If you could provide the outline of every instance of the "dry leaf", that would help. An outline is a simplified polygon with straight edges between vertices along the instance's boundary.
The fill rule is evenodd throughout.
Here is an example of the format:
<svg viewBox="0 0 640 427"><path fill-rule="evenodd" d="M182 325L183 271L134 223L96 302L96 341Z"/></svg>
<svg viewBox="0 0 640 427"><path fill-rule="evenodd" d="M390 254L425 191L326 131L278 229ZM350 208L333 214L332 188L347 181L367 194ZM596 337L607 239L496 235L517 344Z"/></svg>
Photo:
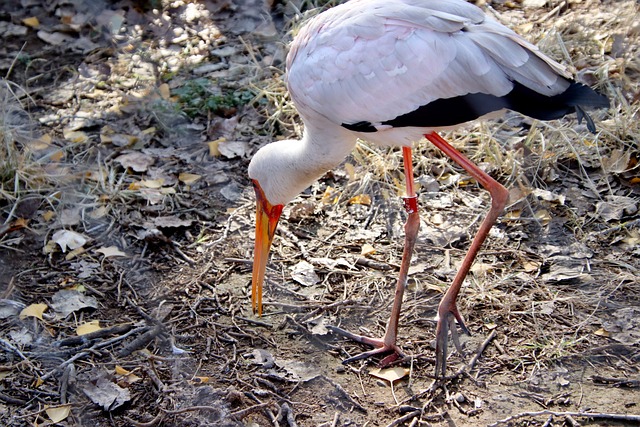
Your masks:
<svg viewBox="0 0 640 427"><path fill-rule="evenodd" d="M126 383L131 384L132 384L141 380L142 380L142 378L134 374L133 372L129 371L122 367L118 365L116 365L115 372L115 374L123 378Z"/></svg>
<svg viewBox="0 0 640 427"><path fill-rule="evenodd" d="M187 227L192 226L193 220L189 219L183 220L176 216L165 216L163 217L158 217L153 220L153 224L157 227L168 228L172 228Z"/></svg>
<svg viewBox="0 0 640 427"><path fill-rule="evenodd" d="M219 149L219 144L224 141L225 141L225 138L220 138L213 141L211 141L207 143L209 148L209 155L212 157L217 157L221 155L221 153Z"/></svg>
<svg viewBox="0 0 640 427"><path fill-rule="evenodd" d="M97 300L93 297L85 294L76 290L68 289L63 289L53 294L51 301L51 307L60 317L65 318L70 314L74 312L89 308L96 309L99 307Z"/></svg>
<svg viewBox="0 0 640 427"><path fill-rule="evenodd" d="M99 330L102 329L99 323L99 320L92 320L92 321L84 323L78 326L76 330L76 334L79 336L85 335Z"/></svg>
<svg viewBox="0 0 640 427"><path fill-rule="evenodd" d="M40 24L40 23L37 17L30 17L22 19L22 23L25 25L32 28L38 27Z"/></svg>
<svg viewBox="0 0 640 427"><path fill-rule="evenodd" d="M97 249L96 248L96 252L102 253L105 257L122 256L126 256L126 253L125 253L121 251L115 246L111 246L109 247L104 247Z"/></svg>
<svg viewBox="0 0 640 427"><path fill-rule="evenodd" d="M321 281L315 272L313 265L305 261L300 261L299 263L292 267L292 279L298 283L304 286L311 286Z"/></svg>
<svg viewBox="0 0 640 427"><path fill-rule="evenodd" d="M140 184L145 187L153 189L157 189L161 188L164 183L164 178L160 178L158 179L148 180L144 180L140 181Z"/></svg>
<svg viewBox="0 0 640 427"><path fill-rule="evenodd" d="M52 241L59 245L63 253L67 251L67 249L74 250L83 246L88 240L86 237L81 234L68 230L58 230L52 237L51 241Z"/></svg>
<svg viewBox="0 0 640 427"><path fill-rule="evenodd" d="M136 172L146 172L150 166L154 163L154 158L145 154L138 152L131 152L122 155L116 158L115 161L121 164L124 168L129 168Z"/></svg>
<svg viewBox="0 0 640 427"><path fill-rule="evenodd" d="M163 98L161 99L168 100L170 97L170 88L168 84L166 83L162 83L158 88L160 95Z"/></svg>
<svg viewBox="0 0 640 427"><path fill-rule="evenodd" d="M188 185L190 185L198 181L202 176L200 175L188 173L180 173L178 177L179 180L184 183Z"/></svg>
<svg viewBox="0 0 640 427"><path fill-rule="evenodd" d="M339 192L335 191L334 187L329 186L328 185L323 194L321 202L327 205L331 204L335 204L338 202L339 198Z"/></svg>
<svg viewBox="0 0 640 427"><path fill-rule="evenodd" d="M534 215L537 220L541 222L542 225L546 225L551 221L551 217L548 211L543 209L542 210L536 211Z"/></svg>
<svg viewBox="0 0 640 427"><path fill-rule="evenodd" d="M564 206L566 197L563 195L559 195L547 190L539 189L533 189L531 194L542 200L560 204Z"/></svg>
<svg viewBox="0 0 640 427"><path fill-rule="evenodd" d="M66 140L73 143L83 143L89 140L89 136L84 132L80 131L69 131L65 130L64 132L63 130L63 135Z"/></svg>
<svg viewBox="0 0 640 427"><path fill-rule="evenodd" d="M608 156L602 157L601 162L602 167L605 172L610 173L621 173L625 172L628 168L631 158L631 152L618 149L614 149Z"/></svg>
<svg viewBox="0 0 640 427"><path fill-rule="evenodd" d="M526 260L526 261L523 262L523 268L525 272L533 272L538 270L541 264L540 262Z"/></svg>
<svg viewBox="0 0 640 427"><path fill-rule="evenodd" d="M132 398L131 397L129 390L121 387L105 378L100 378L95 382L90 382L82 391L96 404L100 406L107 411L111 411L121 406Z"/></svg>
<svg viewBox="0 0 640 427"><path fill-rule="evenodd" d="M55 213L56 212L48 210L50 211L45 211L42 215L42 217L45 222L49 222L55 215Z"/></svg>
<svg viewBox="0 0 640 427"><path fill-rule="evenodd" d="M374 247L370 244L366 243L362 245L361 250L361 255L365 256L367 255L374 254L376 251Z"/></svg>
<svg viewBox="0 0 640 427"><path fill-rule="evenodd" d="M45 411L47 415L53 423L58 423L66 419L70 414L71 406L69 403L64 405L60 405L52 407L45 407Z"/></svg>
<svg viewBox="0 0 640 427"><path fill-rule="evenodd" d="M218 145L218 149L221 155L229 159L240 157L245 157L248 147L247 143L244 141L228 141L220 141Z"/></svg>
<svg viewBox="0 0 640 427"><path fill-rule="evenodd" d="M603 328L600 328L594 332L595 335L605 337L610 337L610 332Z"/></svg>
<svg viewBox="0 0 640 427"><path fill-rule="evenodd" d="M375 377L386 380L392 383L404 377L409 374L409 369L404 368L399 366L396 367L380 369L380 368L373 369L369 374Z"/></svg>
<svg viewBox="0 0 640 427"><path fill-rule="evenodd" d="M58 46L69 43L73 41L71 37L62 33L58 32L51 33L41 30L36 33L39 38L47 43Z"/></svg>
<svg viewBox="0 0 640 427"><path fill-rule="evenodd" d="M349 179L349 181L354 181L355 179L355 168L353 164L349 163L345 163L344 166L346 172L347 172Z"/></svg>
<svg viewBox="0 0 640 427"><path fill-rule="evenodd" d="M36 304L32 304L24 308L20 313L19 318L22 320L28 317L35 317L43 321L43 312L49 307L43 303L38 303Z"/></svg>
<svg viewBox="0 0 640 427"><path fill-rule="evenodd" d="M361 194L353 197L349 200L349 204L357 204L369 206L371 205L371 196L367 194Z"/></svg>

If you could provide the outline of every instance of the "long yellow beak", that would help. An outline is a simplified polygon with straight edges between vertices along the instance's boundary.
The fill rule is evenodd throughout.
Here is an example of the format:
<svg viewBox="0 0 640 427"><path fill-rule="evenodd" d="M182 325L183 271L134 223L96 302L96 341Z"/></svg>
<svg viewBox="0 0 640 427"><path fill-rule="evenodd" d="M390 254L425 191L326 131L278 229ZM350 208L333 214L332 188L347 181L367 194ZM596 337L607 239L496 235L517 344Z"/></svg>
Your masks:
<svg viewBox="0 0 640 427"><path fill-rule="evenodd" d="M256 195L256 205L257 207L256 214L255 242L252 281L252 308L254 315L256 311L259 317L262 313L262 287L264 280L269 252L278 222L282 212L283 205L272 205L265 196L263 190L255 179L253 182Z"/></svg>

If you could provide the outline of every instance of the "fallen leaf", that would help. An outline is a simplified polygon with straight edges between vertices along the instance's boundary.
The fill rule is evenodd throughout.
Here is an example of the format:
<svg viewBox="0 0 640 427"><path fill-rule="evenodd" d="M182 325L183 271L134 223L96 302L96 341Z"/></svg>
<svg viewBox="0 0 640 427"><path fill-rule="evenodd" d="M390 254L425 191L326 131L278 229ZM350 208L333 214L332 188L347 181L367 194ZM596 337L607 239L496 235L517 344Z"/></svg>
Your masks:
<svg viewBox="0 0 640 427"><path fill-rule="evenodd" d="M72 38L69 36L59 32L51 33L41 30L36 33L39 38L47 43L58 46L72 42Z"/></svg>
<svg viewBox="0 0 640 427"><path fill-rule="evenodd" d="M619 220L626 216L630 216L636 214L638 211L638 199L634 197L607 195L604 201L596 203L596 214L606 221Z"/></svg>
<svg viewBox="0 0 640 427"><path fill-rule="evenodd" d="M60 230L54 233L51 240L60 246L63 253L67 252L67 249L74 250L83 246L88 240L85 236L76 232L68 230Z"/></svg>
<svg viewBox="0 0 640 427"><path fill-rule="evenodd" d="M164 178L158 178L160 179L156 179L144 180L140 181L140 184L145 187L153 189L157 189L161 188L164 183Z"/></svg>
<svg viewBox="0 0 640 427"><path fill-rule="evenodd" d="M211 382L212 378L207 376L196 376L191 379L192 383L196 385L207 384Z"/></svg>
<svg viewBox="0 0 640 427"><path fill-rule="evenodd" d="M218 149L221 155L229 159L240 157L245 157L248 147L247 143L244 141L229 141L225 140L218 143Z"/></svg>
<svg viewBox="0 0 640 427"><path fill-rule="evenodd" d="M541 264L540 262L525 260L522 264L525 272L533 272L538 270Z"/></svg>
<svg viewBox="0 0 640 427"><path fill-rule="evenodd" d="M367 194L361 194L353 197L349 200L349 204L357 204L369 206L371 205L371 196Z"/></svg>
<svg viewBox="0 0 640 427"><path fill-rule="evenodd" d="M550 191L541 189L532 189L531 194L542 200L548 201L562 205L564 205L566 197L563 195L556 194Z"/></svg>
<svg viewBox="0 0 640 427"><path fill-rule="evenodd" d="M219 144L224 141L225 141L225 138L220 138L213 141L211 141L207 143L209 148L209 155L212 157L218 157L222 154L221 153L219 149Z"/></svg>
<svg viewBox="0 0 640 427"><path fill-rule="evenodd" d="M547 225L551 220L551 216L547 210L543 209L536 211L534 215L537 220L541 222L542 225Z"/></svg>
<svg viewBox="0 0 640 427"><path fill-rule="evenodd" d="M121 251L115 246L111 246L109 247L104 247L97 249L96 248L96 252L102 253L105 257L124 256L127 254Z"/></svg>
<svg viewBox="0 0 640 427"><path fill-rule="evenodd" d="M618 149L613 149L608 156L601 157L601 165L604 171L608 173L622 173L628 170L628 168L631 158L631 152L628 150L626 151Z"/></svg>
<svg viewBox="0 0 640 427"><path fill-rule="evenodd" d="M409 369L398 366L391 368L383 368L385 369L375 368L369 372L370 375L378 378L386 380L392 383L404 377L409 374Z"/></svg>
<svg viewBox="0 0 640 427"><path fill-rule="evenodd" d="M70 314L77 311L87 308L97 309L99 305L97 301L94 297L84 294L76 290L63 289L57 292L52 296L51 303L51 307L60 317L65 318Z"/></svg>
<svg viewBox="0 0 640 427"><path fill-rule="evenodd" d="M194 221L189 219L185 220L181 219L176 216L167 216L163 217L158 217L153 220L154 225L157 227L168 228L190 227Z"/></svg>
<svg viewBox="0 0 640 427"><path fill-rule="evenodd" d="M611 333L605 329L604 328L600 328L594 332L595 335L605 337L610 337L611 335Z"/></svg>
<svg viewBox="0 0 640 427"><path fill-rule="evenodd" d="M28 317L35 317L43 321L43 312L49 307L43 303L38 303L36 304L32 304L24 308L20 313L19 318L22 320Z"/></svg>
<svg viewBox="0 0 640 427"><path fill-rule="evenodd" d="M339 192L334 189L333 187L329 186L328 185L324 192L322 197L321 202L326 205L335 204L338 202L339 198Z"/></svg>
<svg viewBox="0 0 640 427"><path fill-rule="evenodd" d="M73 143L77 143L77 144L86 142L89 140L89 136L84 132L80 131L63 131L63 135L66 140Z"/></svg>
<svg viewBox="0 0 640 427"><path fill-rule="evenodd" d="M114 160L121 164L125 168L129 168L136 172L146 172L150 166L154 163L155 159L146 154L139 152L131 152L119 156Z"/></svg>
<svg viewBox="0 0 640 427"><path fill-rule="evenodd" d="M79 336L85 335L89 333L95 332L101 329L102 329L99 323L99 320L92 320L92 321L84 323L78 326L76 330L76 334Z"/></svg>
<svg viewBox="0 0 640 427"><path fill-rule="evenodd" d="M315 272L313 265L305 261L300 261L299 263L292 267L292 279L298 283L304 286L311 286L321 281L318 276Z"/></svg>
<svg viewBox="0 0 640 427"><path fill-rule="evenodd" d="M188 173L180 173L178 177L179 180L184 183L188 185L190 185L196 182L203 177L200 175Z"/></svg>
<svg viewBox="0 0 640 427"><path fill-rule="evenodd" d="M162 99L167 100L170 98L170 88L168 84L166 83L162 83L158 88L158 90Z"/></svg>
<svg viewBox="0 0 640 427"><path fill-rule="evenodd" d="M116 365L114 372L117 376L121 377L126 383L131 384L132 384L141 380L142 380L142 378L134 374L133 372L129 371L122 367L118 365Z"/></svg>
<svg viewBox="0 0 640 427"><path fill-rule="evenodd" d="M22 302L17 301L8 299L0 299L0 319L4 319L18 315L25 306Z"/></svg>
<svg viewBox="0 0 640 427"><path fill-rule="evenodd" d="M47 415L53 423L59 423L67 418L70 414L71 408L71 404L64 404L66 405L61 405L49 407L45 407L45 411Z"/></svg>
<svg viewBox="0 0 640 427"><path fill-rule="evenodd" d="M48 222L55 216L55 212L50 210L46 211L42 214L43 221Z"/></svg>
<svg viewBox="0 0 640 427"><path fill-rule="evenodd" d="M355 167L353 164L349 163L345 163L344 166L344 168L348 175L349 179L349 181L354 181L355 179Z"/></svg>
<svg viewBox="0 0 640 427"><path fill-rule="evenodd" d="M25 25L32 28L38 27L40 24L40 23L37 17L30 17L22 19L22 23Z"/></svg>
<svg viewBox="0 0 640 427"><path fill-rule="evenodd" d="M370 244L368 243L366 243L361 246L361 255L366 256L366 255L375 254L376 252L375 248Z"/></svg>
<svg viewBox="0 0 640 427"><path fill-rule="evenodd" d="M105 378L100 378L94 383L89 383L89 385L83 389L83 392L96 404L100 406L107 411L111 411L121 406L131 399L129 390L121 387Z"/></svg>

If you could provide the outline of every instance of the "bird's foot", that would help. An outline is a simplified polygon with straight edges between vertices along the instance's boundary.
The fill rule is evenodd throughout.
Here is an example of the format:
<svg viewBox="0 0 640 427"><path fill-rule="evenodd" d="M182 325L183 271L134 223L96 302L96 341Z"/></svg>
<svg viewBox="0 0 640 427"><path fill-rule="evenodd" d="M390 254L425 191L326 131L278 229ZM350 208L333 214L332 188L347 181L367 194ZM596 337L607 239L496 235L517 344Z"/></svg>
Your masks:
<svg viewBox="0 0 640 427"><path fill-rule="evenodd" d="M450 330L452 339L457 351L462 355L463 353L459 338L458 332L456 326L456 321L464 334L471 335L456 307L455 302L451 304L441 303L438 312L438 318L436 330L436 363L435 378L445 377L446 373L446 368L448 344L448 336Z"/></svg>
<svg viewBox="0 0 640 427"><path fill-rule="evenodd" d="M341 363L347 364L374 356L381 355L387 355L378 364L382 367L387 366L400 358L404 358L405 356L401 350L395 343L395 339L391 340L387 340L378 338L373 338L355 334L340 328L332 326L327 327L333 332L344 337L360 343L374 347L372 350L361 353L346 359ZM384 341L392 341L393 343L389 344Z"/></svg>

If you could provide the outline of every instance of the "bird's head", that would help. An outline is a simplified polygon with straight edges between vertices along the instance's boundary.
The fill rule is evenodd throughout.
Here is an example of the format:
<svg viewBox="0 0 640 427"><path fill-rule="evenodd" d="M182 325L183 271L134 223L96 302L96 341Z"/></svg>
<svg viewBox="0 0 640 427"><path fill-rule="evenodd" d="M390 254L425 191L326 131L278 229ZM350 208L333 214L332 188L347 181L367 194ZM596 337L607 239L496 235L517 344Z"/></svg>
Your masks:
<svg viewBox="0 0 640 427"><path fill-rule="evenodd" d="M321 143L312 141L304 135L302 140L281 140L266 145L256 152L249 165L248 173L254 185L257 203L255 245L252 282L252 310L260 315L262 310L262 288L270 248L283 207L326 172L337 165L355 145L355 138L347 143L332 147L331 140L323 139Z"/></svg>

